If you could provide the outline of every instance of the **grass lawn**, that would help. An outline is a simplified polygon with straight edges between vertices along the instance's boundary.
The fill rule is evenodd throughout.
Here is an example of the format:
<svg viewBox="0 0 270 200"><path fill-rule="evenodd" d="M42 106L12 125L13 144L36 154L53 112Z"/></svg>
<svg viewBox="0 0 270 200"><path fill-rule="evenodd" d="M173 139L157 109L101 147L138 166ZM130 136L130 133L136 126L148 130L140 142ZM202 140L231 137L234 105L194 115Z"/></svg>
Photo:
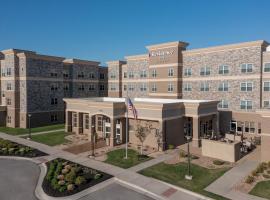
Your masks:
<svg viewBox="0 0 270 200"><path fill-rule="evenodd" d="M187 163L182 163L171 165L163 163L158 164L143 170L138 173L161 180L169 183L201 194L218 200L225 200L226 198L214 194L206 191L204 189L215 180L224 174L229 168L213 169L208 169L191 163L191 171L193 178L192 180L185 180L185 176L187 173Z"/></svg>
<svg viewBox="0 0 270 200"><path fill-rule="evenodd" d="M2 132L13 135L19 135L26 134L28 133L28 129L20 128L1 127L0 128L0 132ZM38 132L48 131L60 129L64 129L64 124L57 124L55 125L43 126L41 127L31 128L31 132L33 133Z"/></svg>
<svg viewBox="0 0 270 200"><path fill-rule="evenodd" d="M107 160L106 158L105 162L122 168L129 168L138 164L146 161L151 159L151 157L143 156L145 157L138 158L138 154L137 151L130 149L128 149L128 159L125 159L125 149L118 149L107 153Z"/></svg>
<svg viewBox="0 0 270 200"><path fill-rule="evenodd" d="M262 197L268 199L270 199L270 181L262 181L258 183L255 186L249 193L256 196Z"/></svg>
<svg viewBox="0 0 270 200"><path fill-rule="evenodd" d="M53 146L66 143L67 142L69 141L63 138L69 134L63 131L57 131L59 132L54 132L48 133L37 135L32 135L32 140L37 142L45 144L51 146Z"/></svg>

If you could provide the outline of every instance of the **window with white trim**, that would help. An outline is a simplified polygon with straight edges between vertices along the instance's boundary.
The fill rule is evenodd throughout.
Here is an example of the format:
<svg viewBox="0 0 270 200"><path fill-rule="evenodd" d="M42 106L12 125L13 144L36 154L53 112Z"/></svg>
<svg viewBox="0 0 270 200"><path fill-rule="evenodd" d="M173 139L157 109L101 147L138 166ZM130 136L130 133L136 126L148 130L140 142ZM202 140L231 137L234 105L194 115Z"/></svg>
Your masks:
<svg viewBox="0 0 270 200"><path fill-rule="evenodd" d="M142 70L140 73L140 78L146 78L147 76L147 71L146 70Z"/></svg>
<svg viewBox="0 0 270 200"><path fill-rule="evenodd" d="M219 74L220 74L224 75L229 73L229 67L226 65L223 65L219 66Z"/></svg>
<svg viewBox="0 0 270 200"><path fill-rule="evenodd" d="M152 72L152 77L157 77L157 73L156 69L153 69Z"/></svg>
<svg viewBox="0 0 270 200"><path fill-rule="evenodd" d="M7 68L6 71L7 69L6 74L7 76L11 76L11 68Z"/></svg>
<svg viewBox="0 0 270 200"><path fill-rule="evenodd" d="M135 86L133 84L129 84L128 87L129 92L130 91L134 91L135 90Z"/></svg>
<svg viewBox="0 0 270 200"><path fill-rule="evenodd" d="M157 92L157 89L156 84L152 84L151 92L152 91L153 92Z"/></svg>
<svg viewBox="0 0 270 200"><path fill-rule="evenodd" d="M188 68L184 69L184 76L186 77L190 77L192 74L192 69L191 68Z"/></svg>
<svg viewBox="0 0 270 200"><path fill-rule="evenodd" d="M173 68L169 68L168 71L168 77L170 77L174 76L174 69Z"/></svg>
<svg viewBox="0 0 270 200"><path fill-rule="evenodd" d="M77 127L78 123L77 125L78 119L78 114L77 113L73 113L73 118L72 116L73 120L72 121L73 127Z"/></svg>
<svg viewBox="0 0 270 200"><path fill-rule="evenodd" d="M103 79L101 80L105 79L105 74L104 73L100 73L99 75L100 79Z"/></svg>
<svg viewBox="0 0 270 200"><path fill-rule="evenodd" d="M80 84L78 88L79 91L84 91L85 87L84 89L84 84Z"/></svg>
<svg viewBox="0 0 270 200"><path fill-rule="evenodd" d="M94 84L90 84L89 87L89 91L94 91L95 89L95 85Z"/></svg>
<svg viewBox="0 0 270 200"><path fill-rule="evenodd" d="M228 109L229 107L229 102L228 101L223 99L223 101L222 99L218 105L218 108L224 109Z"/></svg>
<svg viewBox="0 0 270 200"><path fill-rule="evenodd" d="M68 91L69 89L69 84L67 83L65 83L63 87L64 92L65 91Z"/></svg>
<svg viewBox="0 0 270 200"><path fill-rule="evenodd" d="M241 100L240 103L240 109L243 110L251 110L253 106L251 105L254 103L250 100Z"/></svg>
<svg viewBox="0 0 270 200"><path fill-rule="evenodd" d="M140 87L140 91L143 91L141 92L146 91L147 91L147 87L146 83L142 83Z"/></svg>
<svg viewBox="0 0 270 200"><path fill-rule="evenodd" d="M11 98L6 98L6 103L7 105L11 105Z"/></svg>
<svg viewBox="0 0 270 200"><path fill-rule="evenodd" d="M115 72L111 72L110 75L111 80L112 79L116 79L116 73Z"/></svg>
<svg viewBox="0 0 270 200"><path fill-rule="evenodd" d="M270 82L268 81L269 82L264 82L264 91L270 91Z"/></svg>
<svg viewBox="0 0 270 200"><path fill-rule="evenodd" d="M115 84L111 84L110 87L110 89L111 91L115 91L116 89L116 85Z"/></svg>
<svg viewBox="0 0 270 200"><path fill-rule="evenodd" d="M251 73L253 70L253 64L247 63L243 63L245 64L241 64L241 72L244 73Z"/></svg>
<svg viewBox="0 0 270 200"><path fill-rule="evenodd" d="M183 89L184 87L184 91L192 91L192 87L191 83L185 83Z"/></svg>
<svg viewBox="0 0 270 200"><path fill-rule="evenodd" d="M218 87L218 91L228 91L229 86L228 82L223 82L221 83L220 83Z"/></svg>
<svg viewBox="0 0 270 200"><path fill-rule="evenodd" d="M100 91L104 91L105 90L105 86L106 85L103 84L99 85L99 89Z"/></svg>
<svg viewBox="0 0 270 200"><path fill-rule="evenodd" d="M130 78L134 78L134 73L135 72L131 71L128 73L129 77Z"/></svg>
<svg viewBox="0 0 270 200"><path fill-rule="evenodd" d="M91 79L95 79L95 73L94 72L90 72L89 75L90 80ZM101 75L101 74L100 73L100 75Z"/></svg>
<svg viewBox="0 0 270 200"><path fill-rule="evenodd" d="M270 72L270 63L265 63L264 66L264 72Z"/></svg>
<svg viewBox="0 0 270 200"><path fill-rule="evenodd" d="M53 83L52 85L51 83L51 91L57 91L58 90L58 86L57 83Z"/></svg>
<svg viewBox="0 0 270 200"><path fill-rule="evenodd" d="M171 83L169 83L168 86L168 92L173 92L174 88L174 85Z"/></svg>
<svg viewBox="0 0 270 200"><path fill-rule="evenodd" d="M263 102L263 106L264 108L268 108L269 110L270 106L270 100L264 100Z"/></svg>
<svg viewBox="0 0 270 200"><path fill-rule="evenodd" d="M200 91L209 91L209 83L208 82L204 82L200 84Z"/></svg>
<svg viewBox="0 0 270 200"><path fill-rule="evenodd" d="M89 129L90 121L90 119L89 114L85 114L85 124L84 122L85 126L85 129Z"/></svg>
<svg viewBox="0 0 270 200"><path fill-rule="evenodd" d="M127 85L123 85L123 90L126 91L127 89Z"/></svg>
<svg viewBox="0 0 270 200"><path fill-rule="evenodd" d="M200 75L202 76L206 76L210 75L210 67L202 67L200 70Z"/></svg>
<svg viewBox="0 0 270 200"><path fill-rule="evenodd" d="M51 105L57 105L58 103L58 99L56 98L51 98Z"/></svg>
<svg viewBox="0 0 270 200"><path fill-rule="evenodd" d="M127 78L127 72L124 72L123 75L124 78Z"/></svg>
<svg viewBox="0 0 270 200"><path fill-rule="evenodd" d="M11 116L7 116L7 123L11 123L11 119L12 120Z"/></svg>
<svg viewBox="0 0 270 200"><path fill-rule="evenodd" d="M252 91L253 89L253 83L251 82L244 82L240 83L240 90L243 91Z"/></svg>
<svg viewBox="0 0 270 200"><path fill-rule="evenodd" d="M12 84L11 83L7 83L7 88L5 89L9 90L12 90Z"/></svg>

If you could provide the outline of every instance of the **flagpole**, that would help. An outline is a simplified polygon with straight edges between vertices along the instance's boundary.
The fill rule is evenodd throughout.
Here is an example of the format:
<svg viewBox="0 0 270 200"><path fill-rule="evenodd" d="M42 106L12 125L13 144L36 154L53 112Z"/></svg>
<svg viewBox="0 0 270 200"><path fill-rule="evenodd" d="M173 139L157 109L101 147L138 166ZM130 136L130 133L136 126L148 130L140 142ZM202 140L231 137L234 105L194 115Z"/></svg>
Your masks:
<svg viewBox="0 0 270 200"><path fill-rule="evenodd" d="M126 144L125 159L129 158L128 157L128 88L127 86L126 95Z"/></svg>

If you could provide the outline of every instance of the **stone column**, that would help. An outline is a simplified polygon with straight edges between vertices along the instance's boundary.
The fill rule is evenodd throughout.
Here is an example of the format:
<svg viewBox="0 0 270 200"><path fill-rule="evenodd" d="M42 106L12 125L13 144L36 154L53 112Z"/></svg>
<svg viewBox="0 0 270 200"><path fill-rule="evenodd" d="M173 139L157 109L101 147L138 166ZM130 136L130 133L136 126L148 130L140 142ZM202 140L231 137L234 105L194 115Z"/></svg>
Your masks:
<svg viewBox="0 0 270 200"><path fill-rule="evenodd" d="M192 146L195 147L199 147L201 146L200 142L201 144L200 137L200 118L198 116L194 116L196 117L193 117L192 130L193 135L192 138Z"/></svg>
<svg viewBox="0 0 270 200"><path fill-rule="evenodd" d="M110 118L111 127L110 138L110 146L112 147L116 145L116 140L115 142L116 138L116 119L112 118Z"/></svg>
<svg viewBox="0 0 270 200"><path fill-rule="evenodd" d="M66 111L66 114L65 119L66 117L65 122L65 132L72 132L72 112L68 111Z"/></svg>

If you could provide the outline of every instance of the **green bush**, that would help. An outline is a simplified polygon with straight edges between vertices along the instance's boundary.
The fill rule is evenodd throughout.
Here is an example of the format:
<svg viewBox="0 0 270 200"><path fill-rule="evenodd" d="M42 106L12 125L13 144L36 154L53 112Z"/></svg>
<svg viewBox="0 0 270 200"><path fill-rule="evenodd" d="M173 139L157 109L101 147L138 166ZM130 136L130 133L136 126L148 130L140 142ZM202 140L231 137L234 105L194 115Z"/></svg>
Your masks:
<svg viewBox="0 0 270 200"><path fill-rule="evenodd" d="M59 188L59 192L63 192L66 191L67 187L68 186L64 185Z"/></svg>
<svg viewBox="0 0 270 200"><path fill-rule="evenodd" d="M263 174L263 177L267 179L269 179L270 177L270 175L268 174Z"/></svg>
<svg viewBox="0 0 270 200"><path fill-rule="evenodd" d="M58 162L57 165L56 169L55 170L54 175L55 179L59 174L60 176L60 174L62 170L62 162Z"/></svg>
<svg viewBox="0 0 270 200"><path fill-rule="evenodd" d="M100 178L101 178L102 175L98 173L96 175L95 173L94 179L96 180Z"/></svg>
<svg viewBox="0 0 270 200"><path fill-rule="evenodd" d="M60 188L61 187L58 183L58 182L57 178L53 178L51 181L51 185L54 190L56 190Z"/></svg>
<svg viewBox="0 0 270 200"><path fill-rule="evenodd" d="M9 148L8 150L8 154L11 155L13 155L15 150L15 148Z"/></svg>
<svg viewBox="0 0 270 200"><path fill-rule="evenodd" d="M76 178L76 174L74 169L72 168L68 174L66 174L65 179L67 182L72 183L74 182Z"/></svg>
<svg viewBox="0 0 270 200"><path fill-rule="evenodd" d="M75 181L75 184L79 186L80 185L85 183L86 181L87 180L83 177L81 176L78 176Z"/></svg>
<svg viewBox="0 0 270 200"><path fill-rule="evenodd" d="M49 168L46 176L46 180L51 181L53 179L54 171L56 164L57 163L51 162L50 163Z"/></svg>
<svg viewBox="0 0 270 200"><path fill-rule="evenodd" d="M225 164L225 161L219 160L214 160L213 163L215 165L221 165Z"/></svg>
<svg viewBox="0 0 270 200"><path fill-rule="evenodd" d="M256 179L252 176L248 176L245 181L246 183L250 184L254 182L255 180Z"/></svg>

